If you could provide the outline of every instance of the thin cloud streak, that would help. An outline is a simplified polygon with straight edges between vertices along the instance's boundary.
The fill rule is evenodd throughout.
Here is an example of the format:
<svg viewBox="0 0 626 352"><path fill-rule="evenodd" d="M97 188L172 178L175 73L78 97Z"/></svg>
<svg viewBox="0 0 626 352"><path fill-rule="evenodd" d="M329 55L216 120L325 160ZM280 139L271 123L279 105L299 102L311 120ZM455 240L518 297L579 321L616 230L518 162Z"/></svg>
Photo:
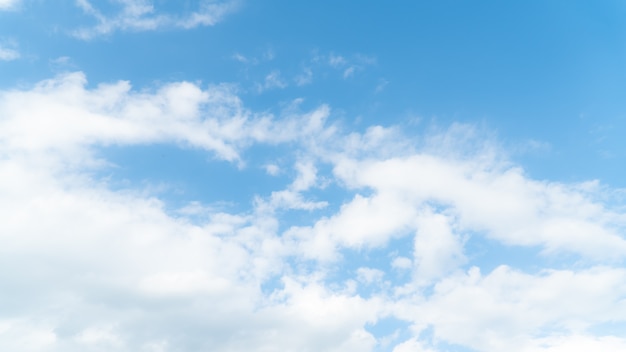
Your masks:
<svg viewBox="0 0 626 352"><path fill-rule="evenodd" d="M116 15L106 15L99 10L88 0L77 0L77 6L82 9L84 13L94 18L98 24L94 26L81 28L73 31L71 35L84 40L88 40L105 35L109 35L118 31L148 31L160 29L189 29L201 26L213 26L223 19L228 14L235 11L239 6L237 1L216 2L208 1L200 2L198 10L186 15L177 15L159 13L150 0L126 0L121 3L122 8Z"/></svg>

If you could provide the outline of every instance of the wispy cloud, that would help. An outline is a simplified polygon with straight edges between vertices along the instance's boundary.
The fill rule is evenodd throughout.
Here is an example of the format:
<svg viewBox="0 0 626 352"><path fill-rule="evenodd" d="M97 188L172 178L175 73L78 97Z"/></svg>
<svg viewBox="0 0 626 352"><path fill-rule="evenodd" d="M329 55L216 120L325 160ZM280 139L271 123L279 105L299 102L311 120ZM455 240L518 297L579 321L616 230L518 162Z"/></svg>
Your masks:
<svg viewBox="0 0 626 352"><path fill-rule="evenodd" d="M241 63L247 63L251 62L251 60L245 56L239 53L236 53L232 55L232 59Z"/></svg>
<svg viewBox="0 0 626 352"><path fill-rule="evenodd" d="M294 78L294 80L297 86L302 86L310 84L313 82L313 70L307 67L303 69L302 73L298 75Z"/></svg>
<svg viewBox="0 0 626 352"><path fill-rule="evenodd" d="M335 53L331 53L328 57L328 63L331 67L338 68L345 66L348 62L343 56L334 54Z"/></svg>
<svg viewBox="0 0 626 352"><path fill-rule="evenodd" d="M385 90L389 83L389 81L385 79L380 79L378 84L375 89L375 93L379 93Z"/></svg>
<svg viewBox="0 0 626 352"><path fill-rule="evenodd" d="M274 60L276 56L272 48L264 50L260 55L245 55L238 52L234 53L231 57L232 59L243 64L249 65L253 66L261 63L268 62Z"/></svg>
<svg viewBox="0 0 626 352"><path fill-rule="evenodd" d="M0 10L11 10L17 8L17 6L23 1L21 0L0 0Z"/></svg>
<svg viewBox="0 0 626 352"><path fill-rule="evenodd" d="M88 15L94 18L97 22L96 26L80 28L72 32L74 36L86 40L99 36L111 34L117 31L145 31L176 28L188 29L200 26L212 26L219 22L223 17L237 9L237 1L216 2L207 0L201 1L197 10L188 14L178 15L160 12L150 0L119 0L121 8L117 14L106 14L93 5L89 0L76 0L77 5Z"/></svg>
<svg viewBox="0 0 626 352"><path fill-rule="evenodd" d="M264 81L256 84L257 93L261 93L268 90L275 89L282 89L288 86L287 82L283 79L279 70L274 70L265 76Z"/></svg>
<svg viewBox="0 0 626 352"><path fill-rule="evenodd" d="M17 50L10 48L6 48L1 45L0 46L0 61L10 61L18 59L21 55L20 54Z"/></svg>
<svg viewBox="0 0 626 352"><path fill-rule="evenodd" d="M336 70L340 70L343 78L346 79L353 77L358 71L362 71L368 66L375 65L377 61L375 57L359 54L349 55L351 56L342 55L331 52L327 55L318 54L314 56L311 62L328 66Z"/></svg>

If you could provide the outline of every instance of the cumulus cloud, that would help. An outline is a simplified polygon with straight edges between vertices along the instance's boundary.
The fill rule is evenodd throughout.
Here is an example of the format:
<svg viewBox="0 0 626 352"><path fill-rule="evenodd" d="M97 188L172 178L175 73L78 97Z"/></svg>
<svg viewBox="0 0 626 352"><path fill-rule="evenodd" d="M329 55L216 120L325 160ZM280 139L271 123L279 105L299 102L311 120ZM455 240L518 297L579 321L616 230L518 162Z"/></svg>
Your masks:
<svg viewBox="0 0 626 352"><path fill-rule="evenodd" d="M419 153L407 157L357 161L353 160L342 160L336 167L336 175L353 187L365 187L377 190L373 200L383 196L396 197L392 206L411 208L430 203L444 206L457 216L460 229L483 232L489 237L510 245L531 246L542 245L545 253L571 252L599 260L623 258L626 253L626 242L616 229L624 227L623 216L606 209L587 189L596 187L594 183L568 185L532 180L526 177L521 169L494 164L485 164L483 160L467 160L461 161L424 153Z"/></svg>
<svg viewBox="0 0 626 352"><path fill-rule="evenodd" d="M117 31L146 31L167 28L177 28L188 29L200 26L211 26L216 24L226 15L234 11L238 6L236 1L221 2L207 1L200 1L198 9L190 13L182 15L177 15L162 13L156 9L152 1L148 0L117 0L121 8L117 14L105 14L88 0L77 0L77 5L88 15L94 18L97 22L96 26L81 28L72 33L77 37L83 39L91 39L98 36L111 34Z"/></svg>
<svg viewBox="0 0 626 352"><path fill-rule="evenodd" d="M558 350L568 335L576 336L598 322L620 320L626 308L623 299L626 288L626 270L605 267L594 267L580 271L564 270L547 270L535 275L524 273L506 266L500 266L487 275L483 275L478 268L471 268L467 273L450 276L436 284L433 293L415 308L408 308L398 313L421 327L432 326L435 339L470 347L480 351L500 351L504 350L527 351L543 350L542 345Z"/></svg>
<svg viewBox="0 0 626 352"><path fill-rule="evenodd" d="M86 76L78 72L66 74L39 83L30 91L6 91L1 98L2 109L9 116L0 122L5 149L16 151L44 152L53 151L55 156L70 154L74 157L93 146L98 146L168 142L211 151L219 158L232 161L239 159L239 149L253 141L283 141L292 139L306 131L296 131L293 120L290 126L279 131L272 130L271 117L262 115L256 116L247 111L228 86L212 86L204 90L188 81L168 84L151 93L132 91L130 83L125 81L99 85L94 89L86 89ZM39 104L28 104L35 99Z"/></svg>
<svg viewBox="0 0 626 352"><path fill-rule="evenodd" d="M186 82L168 84L152 92L133 92L127 81L86 89L84 75L75 72L42 82L28 90L5 91L0 94L1 130L0 136L2 185L0 250L5 270L0 270L2 280L10 290L3 290L0 346L6 350L71 351L110 349L125 351L170 349L247 351L257 348L269 350L369 350L376 340L362 327L376 316L376 304L353 295L332 291L316 281L293 278L281 270L286 249L277 235L275 221L266 215L232 215L211 211L208 222L192 223L186 218L168 214L161 200L132 190L114 191L84 171L92 169L97 157L90 148L114 144L127 145L138 143L178 143L204 149L227 161L237 159L238 143L247 139L259 141L280 134L263 132L269 122L266 118L255 120L240 105L240 101L221 86L205 90ZM300 171L291 189L301 192L315 184L315 172L311 164L303 163L296 166ZM284 285L263 296L260 285L273 275L282 275ZM326 324L331 315L335 324ZM316 112L308 117L323 117ZM204 331L202 339L195 332Z"/></svg>
<svg viewBox="0 0 626 352"><path fill-rule="evenodd" d="M372 126L361 132L346 131L332 121L332 110L325 104L306 112L293 108L277 115L250 111L229 86L175 82L136 90L126 81L88 86L85 75L79 72L60 75L27 88L0 91L0 280L3 284L0 302L0 350L17 351L256 351L374 351L388 347L394 351L443 351L439 344L457 344L480 351L522 351L621 350L625 339L593 330L606 323L625 323L626 271L615 264L624 261L624 214L603 201L607 189L596 182L573 184L535 180L501 156L498 147L474 142L471 127L452 126L453 138L446 131L416 141L396 127ZM246 167L246 151L261 144L278 148L284 156L279 165L262 163L268 173L287 178L285 184L251 196L249 209L229 213L193 199L179 208L151 191L114 187L96 172L111 166L100 152L110 146L124 147L165 143L204 151L212 157ZM502 264L488 270L479 268L466 244L469 237L527 248L547 257L565 254L576 262L570 269L556 268L529 272ZM373 326L387 316L411 325L409 329L397 335L377 332ZM306 221L294 226L288 217L298 211L307 213ZM466 152L456 153L453 143L463 143Z"/></svg>

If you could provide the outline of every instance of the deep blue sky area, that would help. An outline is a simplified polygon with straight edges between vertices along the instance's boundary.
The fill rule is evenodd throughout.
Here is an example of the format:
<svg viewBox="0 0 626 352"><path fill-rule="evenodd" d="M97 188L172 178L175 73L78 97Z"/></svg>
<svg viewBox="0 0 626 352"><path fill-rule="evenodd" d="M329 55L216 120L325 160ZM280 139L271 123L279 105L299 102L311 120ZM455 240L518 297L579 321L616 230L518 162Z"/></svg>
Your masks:
<svg viewBox="0 0 626 352"><path fill-rule="evenodd" d="M564 1L532 1L520 3L448 1L428 2L338 2L320 1L304 3L285 1L250 1L241 3L236 15L218 26L197 28L187 31L131 32L125 35L114 33L87 41L78 42L66 34L76 25L84 23L83 14L70 0L57 3L26 2L22 6L29 11L1 13L0 31L5 39L17 40L24 60L4 65L3 84L27 84L64 70L83 70L91 82L130 80L137 88L177 80L201 81L205 84L235 82L241 87L243 100L250 108L275 109L276 103L306 96L307 104L329 103L343 119L368 125L402 123L410 118L418 118L422 124L480 121L512 144L522 144L531 139L544 147L517 155L533 176L546 179L564 178L572 180L598 179L613 186L624 187L624 173L620 167L625 161L621 135L625 134L626 44L625 6L617 1L595 3ZM252 84L278 67L287 80L307 67L315 71L315 84L257 94ZM315 55L343 55L361 63L361 72L345 80L328 68L311 62ZM232 59L236 53L258 61L246 64ZM71 57L70 63L60 66L50 61L60 57ZM376 91L378 84L384 84L384 90ZM171 7L185 8L186 4Z"/></svg>

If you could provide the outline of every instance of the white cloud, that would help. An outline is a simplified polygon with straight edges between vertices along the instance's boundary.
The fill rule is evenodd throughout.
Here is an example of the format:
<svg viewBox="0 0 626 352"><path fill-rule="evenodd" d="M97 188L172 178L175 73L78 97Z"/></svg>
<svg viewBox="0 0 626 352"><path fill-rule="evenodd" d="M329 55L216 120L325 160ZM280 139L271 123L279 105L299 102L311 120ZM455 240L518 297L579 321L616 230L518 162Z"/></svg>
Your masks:
<svg viewBox="0 0 626 352"><path fill-rule="evenodd" d="M243 63L247 63L251 60L245 56L241 54L237 53L233 54L232 58L236 61Z"/></svg>
<svg viewBox="0 0 626 352"><path fill-rule="evenodd" d="M413 265L412 260L406 257L396 257L392 262L392 267L398 269L410 269Z"/></svg>
<svg viewBox="0 0 626 352"><path fill-rule="evenodd" d="M265 165L265 170L267 174L274 176L278 175L280 172L280 168L278 165L272 164L267 164L269 165Z"/></svg>
<svg viewBox="0 0 626 352"><path fill-rule="evenodd" d="M303 256L320 260L332 260L337 259L336 250L341 247L358 248L371 248L383 246L393 236L399 237L403 235L410 229L416 215L415 210L392 195L381 195L370 197L366 197L357 194L349 203L342 205L338 213L330 217L325 217L319 220L311 227L292 228L288 233L288 237L296 242Z"/></svg>
<svg viewBox="0 0 626 352"><path fill-rule="evenodd" d="M467 274L450 276L437 284L431 296L420 302L409 300L399 308L398 314L422 327L432 326L435 339L467 346L480 351L523 351L532 350L548 336L548 341L553 341L552 334L577 334L600 322L623 321L626 308L623 298L626 294L626 270L605 267L595 267L581 271L561 270L547 270L535 275L527 274L502 265L484 277L477 268L471 268Z"/></svg>
<svg viewBox="0 0 626 352"><path fill-rule="evenodd" d="M463 244L459 236L453 228L453 220L449 217L442 214L433 213L432 210L427 210L417 216L417 231L414 241L415 280L421 282L428 282L434 278L438 278L442 276L458 266L465 263L466 259L463 253Z"/></svg>
<svg viewBox="0 0 626 352"><path fill-rule="evenodd" d="M390 82L385 79L380 79L378 84L375 89L375 93L379 93L385 90L389 83Z"/></svg>
<svg viewBox="0 0 626 352"><path fill-rule="evenodd" d="M223 214L197 204L171 216L165 209L163 202L138 190L110 190L104 181L92 178L89 170L101 164L92 149L98 146L166 142L207 149L223 159L237 160L239 145L248 141L284 141L315 133L329 112L323 107L301 118L287 117L279 133L273 133L269 117L254 118L224 86L205 90L186 82L167 84L153 92L134 92L126 81L87 89L84 75L75 72L42 82L31 89L0 91L0 177L3 181L0 187L0 257L7 264L0 267L0 277L6 288L0 307L4 319L0 325L0 345L4 351L71 351L98 350L135 351L169 351L173 345L182 350L244 351L257 350L294 350L369 351L377 343L362 326L376 319L379 303L326 288L313 277L290 277L282 259L289 253L277 233L276 221L270 214ZM297 194L317 184L314 165L305 161L296 164L298 175L290 189ZM282 275L284 284L263 295L261 286L270 276ZM209 213L197 223L183 216L200 212Z"/></svg>
<svg viewBox="0 0 626 352"><path fill-rule="evenodd" d="M217 157L227 160L239 160L238 149L253 140L266 140L274 139L278 141L295 137L296 130L282 129L280 133L271 132L270 116L254 117L244 109L239 99L225 86L214 86L204 90L194 84L186 82L171 83L160 88L154 93L132 92L129 82L119 82L112 84L103 84L92 90L86 88L86 79L82 73L70 73L39 83L32 91L11 91L3 94L2 108L9 117L0 121L5 147L11 150L50 151L69 153L75 158L85 147L97 145L153 143L167 141L213 151ZM35 99L39 104L28 104Z"/></svg>
<svg viewBox="0 0 626 352"><path fill-rule="evenodd" d="M0 0L0 10L10 10L16 8L21 2L21 0Z"/></svg>
<svg viewBox="0 0 626 352"><path fill-rule="evenodd" d="M343 74L343 78L348 78L354 75L355 69L357 69L353 66L350 67L344 70Z"/></svg>
<svg viewBox="0 0 626 352"><path fill-rule="evenodd" d="M342 56L331 53L328 58L328 64L334 68L338 68L343 66L347 64L347 60Z"/></svg>
<svg viewBox="0 0 626 352"><path fill-rule="evenodd" d="M481 159L459 161L422 153L403 158L390 158L382 161L370 160L359 162L343 160L336 167L337 176L353 187L369 187L381 194L402 194L405 200L386 204L380 208L399 207L418 207L429 202L442 205L458 216L460 229L483 232L489 237L510 245L534 246L542 245L545 253L572 252L598 260L622 259L626 253L626 242L615 229L624 227L623 217L606 209L593 199L593 195L586 191L590 184L570 185L536 181L526 178L520 168L508 167L495 163L487 164Z"/></svg>
<svg viewBox="0 0 626 352"><path fill-rule="evenodd" d="M318 186L317 174L317 170L312 162L307 161L303 162L301 161L296 163L295 168L297 172L297 176L291 184L284 190L272 192L268 203L258 198L257 207L271 212L282 208L291 209L312 210L324 208L329 204L325 201L319 201L305 200L302 193L313 187Z"/></svg>
<svg viewBox="0 0 626 352"><path fill-rule="evenodd" d="M332 110L323 105L309 112L298 112L296 102L278 117L250 112L228 86L201 87L186 81L135 91L127 81L88 87L83 73L71 73L38 83L34 87L0 91L0 280L3 284L0 327L0 350L15 351L198 351L371 351L381 348L383 338L365 328L388 316L412 324L408 333L384 337L394 351L436 351L439 342L458 344L481 351L553 352L578 349L619 350L624 348L624 337L593 334L595 326L625 322L626 270L609 266L624 260L624 215L602 202L606 189L594 182L573 184L532 180L519 168L505 161L494 146L476 145L454 126L455 138L443 133L417 144L397 128L369 127L363 133L347 132L328 121ZM250 209L234 214L191 200L177 210L147 190L113 189L93 172L108 165L98 152L102 147L165 143L205 150L215 157L244 165L243 151L257 143L282 144L293 159L265 170L293 176L284 186L257 195ZM577 262L572 269L544 270L532 273L501 265L487 273L463 266L473 258L465 246L465 233L513 246L526 246L548 257L562 253L573 254ZM342 252L357 255L364 261L374 251L384 259L351 267L342 261ZM306 210L311 222L283 230L290 223L283 213ZM331 184L346 193L343 198L316 192ZM408 248L387 248L391 240L402 238ZM423 342L424 331L432 331L433 338ZM455 142L466 150L455 153ZM348 273L334 279L336 271Z"/></svg>
<svg viewBox="0 0 626 352"><path fill-rule="evenodd" d="M285 81L282 77L280 71L275 70L267 74L262 84L256 84L257 93L261 93L268 90L275 89L283 89L287 87L287 83Z"/></svg>
<svg viewBox="0 0 626 352"><path fill-rule="evenodd" d="M362 71L367 67L376 64L377 61L375 57L359 54L348 55L350 56L336 54L332 52L327 55L319 54L315 54L311 61L312 64L323 65L331 68L340 71L342 78L346 79L354 76L357 72ZM297 82L302 81L308 83L308 78L309 76L305 70L305 73L297 77Z"/></svg>
<svg viewBox="0 0 626 352"><path fill-rule="evenodd" d="M419 341L418 339L414 338L412 338L394 347L393 351L391 352L435 352L434 350L424 347L424 344Z"/></svg>
<svg viewBox="0 0 626 352"><path fill-rule="evenodd" d="M626 350L626 339L612 336L599 337L580 335L575 335L571 336L557 336L538 340L533 347L528 348L523 352L574 352L597 351L619 351Z"/></svg>
<svg viewBox="0 0 626 352"><path fill-rule="evenodd" d="M20 54L17 50L10 48L6 48L1 45L0 46L0 61L10 61L18 59L21 55Z"/></svg>
<svg viewBox="0 0 626 352"><path fill-rule="evenodd" d="M158 11L150 0L119 0L121 8L118 14L110 15L104 14L99 10L88 0L77 0L77 5L88 15L94 18L98 22L95 26L78 29L72 33L77 37L83 39L91 39L98 36L111 34L117 31L146 31L164 28L179 28L188 29L200 26L213 26L227 14L235 10L238 6L235 1L220 2L208 1L201 1L197 10L188 14L182 15L163 14Z"/></svg>
<svg viewBox="0 0 626 352"><path fill-rule="evenodd" d="M302 86L310 84L313 82L313 73L311 69L309 68L305 68L302 73L297 76L296 76L294 80L298 86Z"/></svg>
<svg viewBox="0 0 626 352"><path fill-rule="evenodd" d="M32 352L42 351L48 349L57 342L57 336L52 329L41 324L33 324L23 319L2 319L0 322L0 349L7 351L19 351Z"/></svg>

